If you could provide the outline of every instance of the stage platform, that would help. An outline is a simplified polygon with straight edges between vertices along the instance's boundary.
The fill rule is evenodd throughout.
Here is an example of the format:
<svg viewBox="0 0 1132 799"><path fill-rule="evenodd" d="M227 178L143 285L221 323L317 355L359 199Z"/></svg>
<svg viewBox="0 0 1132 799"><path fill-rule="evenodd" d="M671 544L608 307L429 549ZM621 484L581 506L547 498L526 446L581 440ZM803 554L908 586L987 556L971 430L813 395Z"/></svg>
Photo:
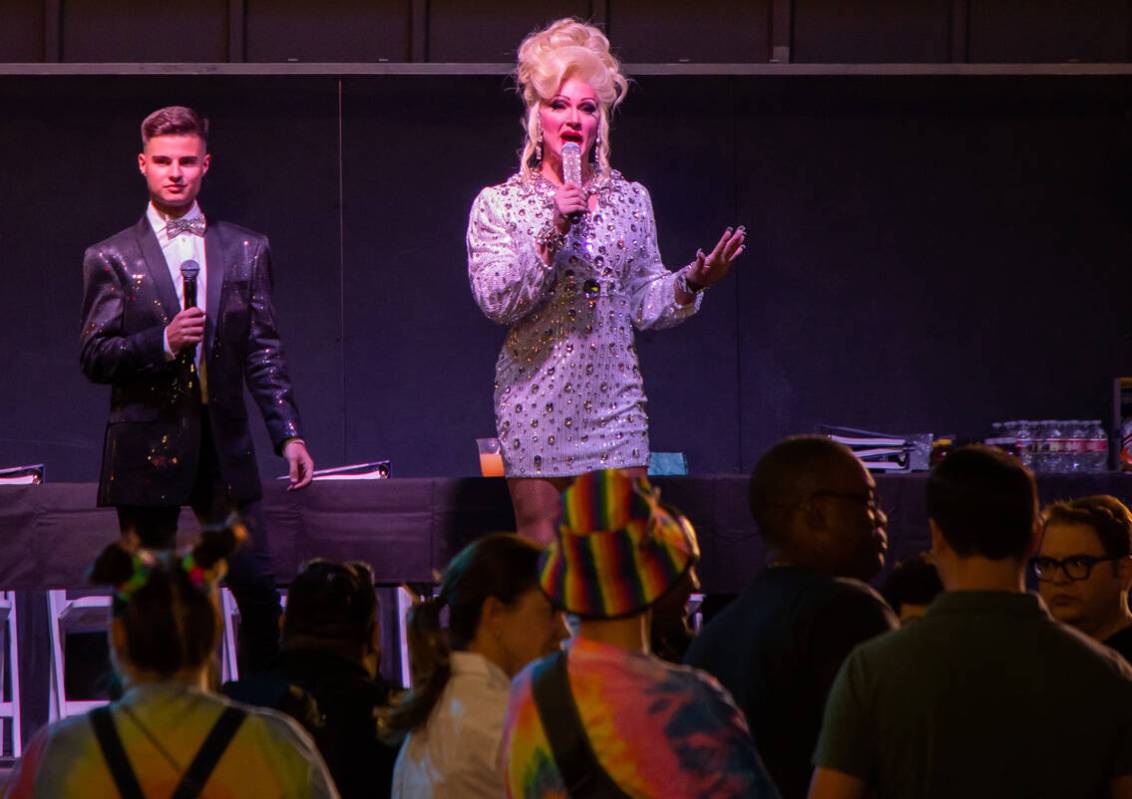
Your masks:
<svg viewBox="0 0 1132 799"><path fill-rule="evenodd" d="M430 583L462 545L487 532L512 529L514 524L505 482L497 478L423 478L368 481L318 482L299 492L287 492L280 483L265 484L265 506L276 576L285 585L307 558L364 559L373 565L378 584ZM95 508L96 486L86 482L0 488L0 589L18 591L22 715L26 737L47 721L47 588L82 588L85 571L103 546L118 535L115 511ZM698 529L703 557L698 571L706 593L737 594L762 565L766 554L747 511L745 475L656 478L665 499L687 513ZM930 545L924 502L926 474L878 475L878 494L889 519L889 565ZM1132 499L1132 475L1108 473L1085 475L1045 475L1038 478L1042 502L1106 492L1128 502ZM397 621L392 589L381 589L384 675L395 682L401 679L397 650ZM188 510L182 512L182 542L188 542L199 527Z"/></svg>
<svg viewBox="0 0 1132 799"><path fill-rule="evenodd" d="M282 584L287 583L304 560L314 557L366 560L373 565L378 583L430 582L464 544L487 532L513 529L514 523L505 482L497 478L423 478L356 481L320 481L301 491L287 492L283 483L265 483L265 508L276 575ZM0 589L23 590L83 586L83 574L102 546L118 534L114 510L95 508L96 485L83 482L0 488ZM700 575L706 592L737 593L764 561L764 550L747 511L745 475L657 478L665 500L682 509L695 522L703 552ZM929 540L923 496L926 474L878 475L878 494L889 519L890 563L926 548ZM1038 480L1043 502L1095 493L1111 493L1127 502L1132 498L1132 475L1103 473L1074 475L1041 475ZM189 510L182 512L182 540L187 542L198 528Z"/></svg>

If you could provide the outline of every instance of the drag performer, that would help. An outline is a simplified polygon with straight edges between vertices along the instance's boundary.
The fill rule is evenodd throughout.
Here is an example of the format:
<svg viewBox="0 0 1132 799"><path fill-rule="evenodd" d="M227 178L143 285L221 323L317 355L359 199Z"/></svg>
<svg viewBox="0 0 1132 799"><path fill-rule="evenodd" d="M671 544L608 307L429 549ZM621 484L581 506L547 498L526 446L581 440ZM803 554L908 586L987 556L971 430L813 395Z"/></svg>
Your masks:
<svg viewBox="0 0 1132 799"><path fill-rule="evenodd" d="M699 251L689 265L671 272L660 261L650 195L642 185L627 180L609 166L611 110L623 99L628 85L604 35L593 26L565 18L526 38L519 49L517 78L527 109L519 172L504 183L483 189L472 206L467 234L469 278L476 301L488 318L511 327L497 362L494 400L497 428L519 531L545 543L553 538L561 488L575 475L598 469L616 468L643 475L650 460L646 401L632 331L675 326L698 311L705 288L723 279L744 248L744 228L727 228L710 254ZM563 180L563 146L572 142L581 149L581 184Z"/></svg>
<svg viewBox="0 0 1132 799"><path fill-rule="evenodd" d="M231 224L204 219L196 200L209 165L206 121L190 108L176 106L159 109L144 120L138 167L148 186L150 202L138 223L89 248L84 255L80 366L90 380L111 385L111 409L104 439L98 505L116 507L122 534L136 533L144 547L173 548L181 505L189 504L202 523L216 523L235 511L245 518L252 544L232 558L228 582L240 606L240 661L242 670L254 670L277 651L279 603L265 539L260 484L243 397L245 381L259 407L276 450L289 462L291 489L301 488L311 481L313 464L303 441L270 296L270 259L267 238Z"/></svg>

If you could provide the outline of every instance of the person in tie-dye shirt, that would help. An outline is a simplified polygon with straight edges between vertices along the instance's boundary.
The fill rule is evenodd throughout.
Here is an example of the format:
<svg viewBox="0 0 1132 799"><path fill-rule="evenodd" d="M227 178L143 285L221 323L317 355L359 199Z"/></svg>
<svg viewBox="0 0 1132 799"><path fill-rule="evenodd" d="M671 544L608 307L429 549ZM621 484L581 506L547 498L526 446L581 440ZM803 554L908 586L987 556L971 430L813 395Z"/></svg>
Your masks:
<svg viewBox="0 0 1132 799"><path fill-rule="evenodd" d="M506 795L512 799L569 796L570 769L559 766L587 749L580 762L588 765L587 777L607 786L598 792L603 796L660 797L774 797L778 795L757 754L742 715L724 689L709 675L691 668L669 664L648 654L649 608L691 572L700 552L690 520L659 502L659 492L645 481L614 470L581 475L563 494L563 516L556 538L542 560L540 584L554 605L579 617L579 634L567 644L564 655L552 655L532 663L515 678L506 717L503 745ZM541 684L563 661L570 695L582 728L582 743L566 754L549 743L569 712L560 715L535 698Z"/></svg>

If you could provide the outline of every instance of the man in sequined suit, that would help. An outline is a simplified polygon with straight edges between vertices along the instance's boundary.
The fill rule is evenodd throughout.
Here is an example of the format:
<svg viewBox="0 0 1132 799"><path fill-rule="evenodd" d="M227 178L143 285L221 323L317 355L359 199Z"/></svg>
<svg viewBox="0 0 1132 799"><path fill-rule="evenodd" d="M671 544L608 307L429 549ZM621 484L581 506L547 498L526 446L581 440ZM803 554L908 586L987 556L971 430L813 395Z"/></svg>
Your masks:
<svg viewBox="0 0 1132 799"><path fill-rule="evenodd" d="M209 165L206 121L190 108L174 106L157 110L142 123L143 150L137 161L150 193L150 203L138 223L93 246L84 255L80 366L91 381L111 385L110 413L105 433L98 497L99 506L116 506L122 534L136 533L146 547L174 547L181 505L190 505L202 524L217 523L236 511L247 522L252 543L231 560L228 582L241 611L239 659L243 671L258 669L277 652L279 604L263 523L262 493L243 397L245 383L260 409L275 448L289 463L291 490L309 484L314 466L304 443L270 296L270 255L266 237L231 224L204 219L196 200ZM184 264L199 264L196 304L185 305Z"/></svg>

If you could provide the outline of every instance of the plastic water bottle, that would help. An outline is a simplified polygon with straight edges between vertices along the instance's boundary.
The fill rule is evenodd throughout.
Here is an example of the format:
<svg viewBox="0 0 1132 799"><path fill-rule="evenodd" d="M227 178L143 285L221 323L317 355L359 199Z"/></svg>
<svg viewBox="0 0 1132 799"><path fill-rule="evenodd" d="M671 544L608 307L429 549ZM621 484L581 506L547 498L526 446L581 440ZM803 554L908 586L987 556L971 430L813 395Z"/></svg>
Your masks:
<svg viewBox="0 0 1132 799"><path fill-rule="evenodd" d="M1034 469L1034 452L1035 444L1033 423L1028 420L1022 420L1012 423L1018 452L1018 456L1022 464Z"/></svg>
<svg viewBox="0 0 1132 799"><path fill-rule="evenodd" d="M1051 472L1050 451L1050 438L1049 433L1052 423L1048 420L1041 420L1034 423L1034 448L1035 452L1034 459L1034 471L1041 473Z"/></svg>
<svg viewBox="0 0 1132 799"><path fill-rule="evenodd" d="M1047 471L1053 473L1059 473L1066 471L1066 457L1067 443L1062 422L1058 420L1049 420L1047 423L1046 436L1048 443Z"/></svg>
<svg viewBox="0 0 1132 799"><path fill-rule="evenodd" d="M1090 429L1087 422L1082 420L1071 420L1063 423L1063 431L1064 449L1063 458L1064 470L1070 472L1079 472L1090 471L1088 459L1086 451Z"/></svg>
<svg viewBox="0 0 1132 799"><path fill-rule="evenodd" d="M1100 420L1090 420L1087 427L1086 456L1086 471L1093 472L1105 472L1108 467L1108 436Z"/></svg>

